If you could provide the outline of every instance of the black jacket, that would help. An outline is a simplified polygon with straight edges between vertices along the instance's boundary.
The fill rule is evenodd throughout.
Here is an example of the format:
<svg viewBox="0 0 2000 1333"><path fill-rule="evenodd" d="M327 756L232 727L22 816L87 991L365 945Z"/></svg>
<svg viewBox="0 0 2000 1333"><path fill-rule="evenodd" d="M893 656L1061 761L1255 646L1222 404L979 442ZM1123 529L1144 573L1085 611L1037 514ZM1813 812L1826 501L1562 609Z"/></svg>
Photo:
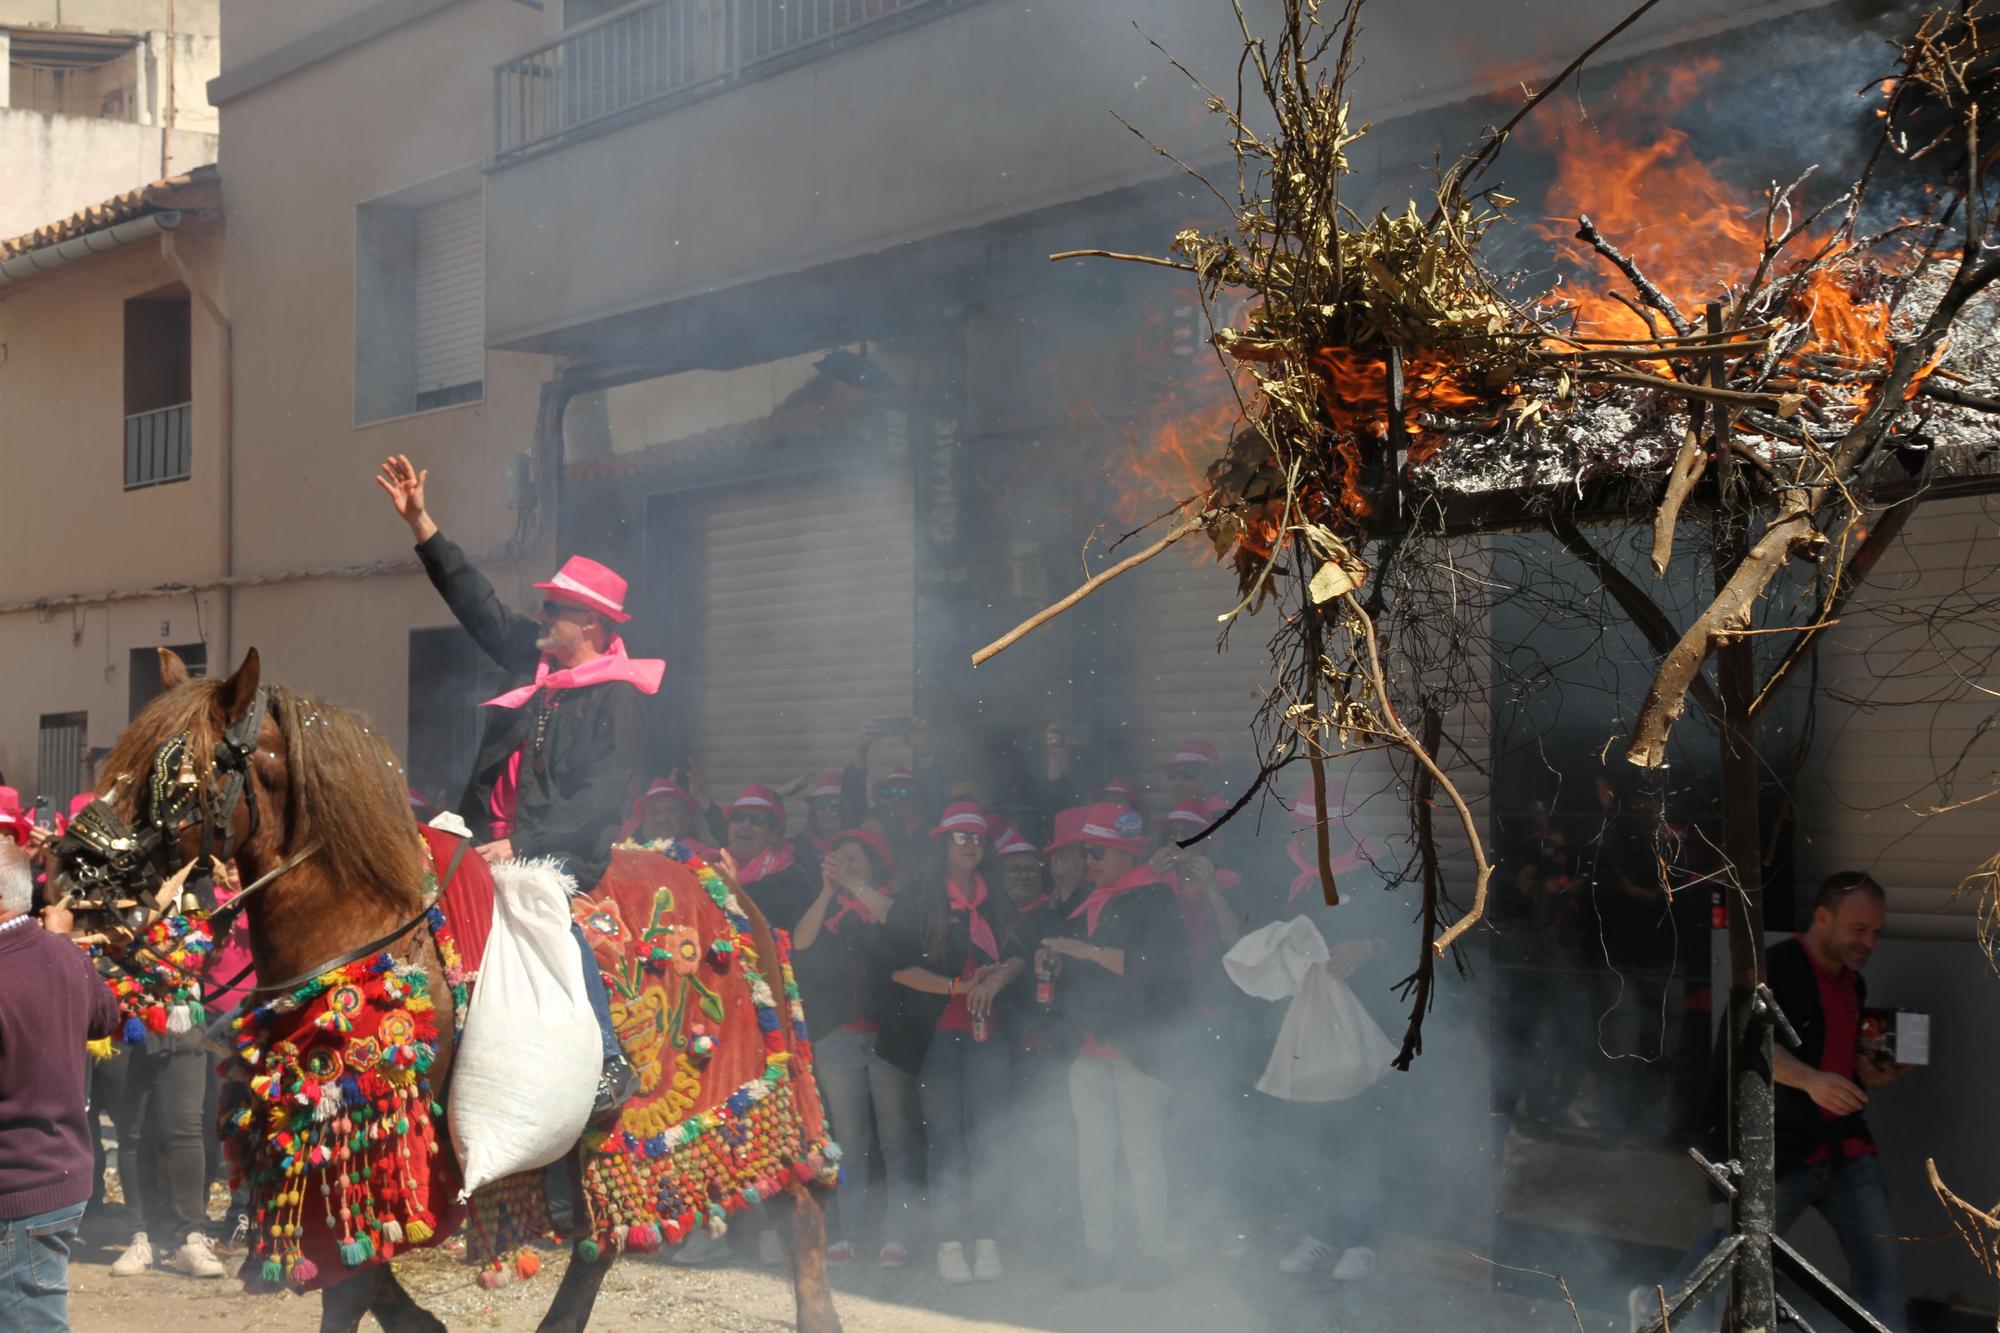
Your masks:
<svg viewBox="0 0 2000 1333"><path fill-rule="evenodd" d="M1828 1029L1813 965L1804 945L1794 936L1768 948L1766 956L1768 982L1782 1010L1801 1039L1801 1047L1792 1053L1809 1067L1820 1068ZM1781 1175L1800 1166L1823 1145L1838 1156L1841 1142L1851 1138L1874 1142L1861 1112L1829 1119L1805 1091L1779 1084L1775 1085L1776 1168ZM1866 1006L1865 977L1855 975L1857 1006Z"/></svg>
<svg viewBox="0 0 2000 1333"><path fill-rule="evenodd" d="M890 995L889 929L887 922L871 923L857 912L849 912L841 921L838 933L822 928L809 948L794 947L793 966L811 1033L815 1040L855 1020L879 1024ZM841 909L837 898L825 913L830 920ZM794 930L796 920L780 924Z"/></svg>
<svg viewBox="0 0 2000 1333"><path fill-rule="evenodd" d="M632 684L617 681L562 691L553 697L543 741L539 773L532 756L523 754L512 844L519 857L552 856L566 859L581 888L591 888L604 873L617 832L629 813L628 792L640 769L645 735L644 695ZM467 634L508 674L508 689L532 683L541 655L535 644L543 632L538 620L509 609L455 544L439 533L415 548L429 577ZM513 755L532 743L541 706L533 702L516 709L486 708L480 745L460 811L478 842L491 840L490 795Z"/></svg>
<svg viewBox="0 0 2000 1333"><path fill-rule="evenodd" d="M899 892L886 927L885 974L906 968L921 967L948 977L960 977L973 947L968 914L948 913L942 959L932 959L925 951L923 935L924 896L944 891L934 885ZM888 1063L911 1074L918 1073L948 1002L945 996L924 992L887 980L876 1051ZM1024 954L1021 941L1003 916L998 899L990 894L980 911L993 929L1001 963ZM996 1000L994 1015L996 1030L988 1040L1005 1040L1021 993L1032 984L1023 973Z"/></svg>
<svg viewBox="0 0 2000 1333"><path fill-rule="evenodd" d="M1122 976L1084 959L1064 958L1057 984L1058 1003L1075 1038L1088 1035L1115 1048L1120 1056L1151 1077L1171 1081L1176 1073L1175 1048L1193 1045L1194 1029L1189 1013L1193 991L1185 922L1178 898L1170 887L1163 883L1121 892L1104 906L1095 932L1087 932L1087 917L1069 920L1070 934L1095 946L1124 951Z"/></svg>

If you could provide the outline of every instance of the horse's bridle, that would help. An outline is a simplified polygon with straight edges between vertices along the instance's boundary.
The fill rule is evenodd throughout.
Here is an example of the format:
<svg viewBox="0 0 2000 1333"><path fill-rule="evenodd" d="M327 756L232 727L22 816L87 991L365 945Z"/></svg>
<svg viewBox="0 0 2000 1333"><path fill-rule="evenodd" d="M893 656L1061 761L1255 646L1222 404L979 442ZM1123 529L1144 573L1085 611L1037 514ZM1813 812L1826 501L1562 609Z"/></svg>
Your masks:
<svg viewBox="0 0 2000 1333"><path fill-rule="evenodd" d="M210 754L206 774L197 772L190 732L179 732L157 747L138 801L136 823L128 825L109 798L100 794L72 822L54 847L69 890L76 897L113 911L122 898L149 905L160 887L187 863L178 850L182 836L198 823L200 841L195 864L229 860L259 832L260 817L251 776L251 760L269 708L269 688L260 686L244 715L229 726ZM233 918L254 889L246 889L221 910ZM294 858L253 886L258 891L302 859ZM245 808L246 828L240 840L234 831L238 805Z"/></svg>

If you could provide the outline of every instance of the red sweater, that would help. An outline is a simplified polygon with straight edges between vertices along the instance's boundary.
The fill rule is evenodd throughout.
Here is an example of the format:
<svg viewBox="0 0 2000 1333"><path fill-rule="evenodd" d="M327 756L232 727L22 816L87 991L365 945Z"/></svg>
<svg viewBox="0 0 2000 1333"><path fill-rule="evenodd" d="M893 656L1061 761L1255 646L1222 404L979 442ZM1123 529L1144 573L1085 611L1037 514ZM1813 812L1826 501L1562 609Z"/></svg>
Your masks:
<svg viewBox="0 0 2000 1333"><path fill-rule="evenodd" d="M83 954L71 941L45 932L31 918L0 928L0 1219L22 1219L89 1199L93 1158L85 1117L87 1068L86 1040L112 1036L120 1027L116 999Z"/></svg>

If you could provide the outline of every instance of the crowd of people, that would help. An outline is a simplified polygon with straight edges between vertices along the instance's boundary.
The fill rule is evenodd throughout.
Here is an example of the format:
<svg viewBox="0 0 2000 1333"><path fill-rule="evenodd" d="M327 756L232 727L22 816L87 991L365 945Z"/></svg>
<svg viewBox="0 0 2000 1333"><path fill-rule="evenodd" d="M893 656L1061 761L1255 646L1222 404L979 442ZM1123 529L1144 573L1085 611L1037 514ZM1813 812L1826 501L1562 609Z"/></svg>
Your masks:
<svg viewBox="0 0 2000 1333"><path fill-rule="evenodd" d="M1061 727L1046 732L1037 803L988 810L976 780L950 780L931 756L921 718L906 735L914 758L870 779L876 727L864 728L852 764L775 787L752 783L724 804L672 776L653 779L634 800L622 834L643 844L669 838L710 856L726 852L745 891L773 925L787 930L815 1044L815 1069L844 1163L828 1260L902 1267L927 1242L944 1283L999 1280L1015 1247L1072 1257L1067 1286L1149 1288L1171 1280L1175 1256L1205 1247L1239 1258L1251 1241L1246 1205L1275 1132L1318 1161L1325 1118L1293 1115L1251 1092L1274 1040L1279 1012L1240 993L1223 974L1222 953L1251 928L1310 914L1333 946L1329 969L1348 978L1385 958L1393 905L1371 860L1378 850L1350 836L1333 806L1334 847L1351 905L1325 909L1309 832L1322 816L1309 791L1285 803L1291 827L1261 844L1226 826L1184 850L1226 808L1224 767L1209 741L1183 741L1159 775L1155 818L1141 814L1146 794L1131 780L1081 781ZM1287 1173L1280 1192L1304 1227L1270 1258L1287 1272L1366 1278L1375 1266L1368 1218L1355 1216L1357 1165L1344 1162L1338 1201L1332 1172ZM691 1262L723 1248L693 1242Z"/></svg>

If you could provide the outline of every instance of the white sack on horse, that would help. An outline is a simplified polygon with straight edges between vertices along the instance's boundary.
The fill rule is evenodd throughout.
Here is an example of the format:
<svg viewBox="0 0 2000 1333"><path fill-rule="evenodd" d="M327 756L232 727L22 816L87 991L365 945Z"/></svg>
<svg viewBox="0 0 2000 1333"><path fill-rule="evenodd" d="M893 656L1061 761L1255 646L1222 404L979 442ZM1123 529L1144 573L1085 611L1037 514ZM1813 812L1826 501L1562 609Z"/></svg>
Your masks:
<svg viewBox="0 0 2000 1333"><path fill-rule="evenodd" d="M492 931L455 1056L448 1105L449 1129L464 1171L465 1197L487 1183L555 1162L574 1147L587 1122L602 1064L600 1033L586 998L580 953L571 933L570 898L575 882L545 861L495 864L495 912Z"/></svg>

